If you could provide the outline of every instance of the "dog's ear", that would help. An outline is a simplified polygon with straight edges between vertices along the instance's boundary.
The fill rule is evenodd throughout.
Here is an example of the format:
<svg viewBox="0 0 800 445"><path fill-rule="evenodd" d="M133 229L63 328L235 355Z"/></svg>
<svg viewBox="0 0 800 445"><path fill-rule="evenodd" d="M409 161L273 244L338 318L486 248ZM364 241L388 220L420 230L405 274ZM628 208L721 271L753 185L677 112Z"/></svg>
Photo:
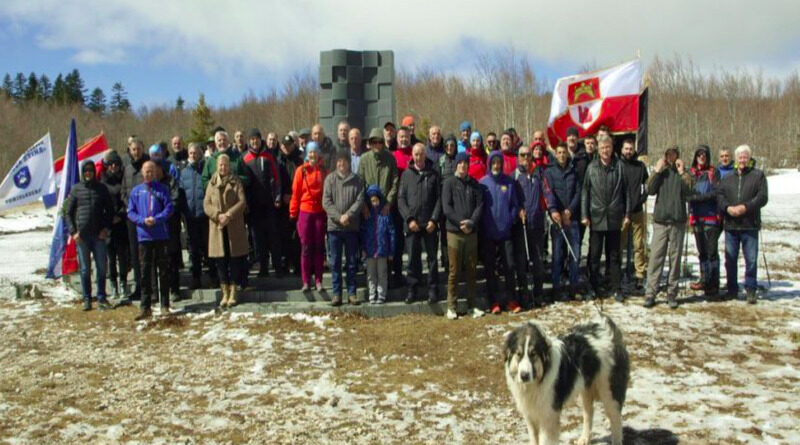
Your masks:
<svg viewBox="0 0 800 445"><path fill-rule="evenodd" d="M518 337L516 330L512 330L505 333L504 361L507 361L513 352L511 351L515 351L517 347Z"/></svg>

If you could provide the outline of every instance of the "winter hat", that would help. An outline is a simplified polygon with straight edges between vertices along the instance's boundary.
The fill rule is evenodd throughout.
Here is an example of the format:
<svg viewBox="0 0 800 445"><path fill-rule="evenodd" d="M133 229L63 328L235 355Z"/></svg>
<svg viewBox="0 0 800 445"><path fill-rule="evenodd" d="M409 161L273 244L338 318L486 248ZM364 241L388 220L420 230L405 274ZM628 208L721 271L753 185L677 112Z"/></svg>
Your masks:
<svg viewBox="0 0 800 445"><path fill-rule="evenodd" d="M312 141L308 142L305 148L306 153L309 153L313 151L319 151L319 147L317 143Z"/></svg>
<svg viewBox="0 0 800 445"><path fill-rule="evenodd" d="M455 136L451 133L446 136L444 140L444 144L446 145L451 142L452 143L457 145L457 140Z"/></svg>
<svg viewBox="0 0 800 445"><path fill-rule="evenodd" d="M543 142L539 141L534 141L530 144L530 148L532 149L538 146L538 147L542 147L540 148L545 149L545 145Z"/></svg>
<svg viewBox="0 0 800 445"><path fill-rule="evenodd" d="M283 137L282 142L285 145L290 145L294 143L294 138L290 135L288 134Z"/></svg>
<svg viewBox="0 0 800 445"><path fill-rule="evenodd" d="M468 121L463 121L460 125L460 131L470 131L472 127L471 128L471 123Z"/></svg>
<svg viewBox="0 0 800 445"><path fill-rule="evenodd" d="M149 147L148 152L148 153L152 159L155 156L160 159L162 154L161 146L158 144L154 144Z"/></svg>
<svg viewBox="0 0 800 445"><path fill-rule="evenodd" d="M457 165L462 162L469 162L469 157L466 152L460 152L456 155L455 160Z"/></svg>
<svg viewBox="0 0 800 445"><path fill-rule="evenodd" d="M248 140L254 137L259 137L257 138L262 139L261 133L259 129L255 128L252 128L248 130L247 134L247 138Z"/></svg>
<svg viewBox="0 0 800 445"><path fill-rule="evenodd" d="M302 128L299 132L299 136L304 137L305 137L309 136L311 132L309 128Z"/></svg>
<svg viewBox="0 0 800 445"><path fill-rule="evenodd" d="M121 157L115 150L109 149L104 155L103 162L105 165L114 164L121 165L122 161Z"/></svg>
<svg viewBox="0 0 800 445"><path fill-rule="evenodd" d="M409 127L415 123L414 118L413 116L409 115L408 115L402 118L401 125L405 127Z"/></svg>
<svg viewBox="0 0 800 445"><path fill-rule="evenodd" d="M575 127L569 127L566 131L566 136L573 136L577 137L579 136L579 132L577 128Z"/></svg>
<svg viewBox="0 0 800 445"><path fill-rule="evenodd" d="M472 143L472 141L477 139L478 140L482 142L483 140L481 135L478 131L474 131L470 136L470 143Z"/></svg>
<svg viewBox="0 0 800 445"><path fill-rule="evenodd" d="M377 184L373 184L366 188L366 196L369 198L376 196L383 200L383 195L381 191L379 186Z"/></svg>

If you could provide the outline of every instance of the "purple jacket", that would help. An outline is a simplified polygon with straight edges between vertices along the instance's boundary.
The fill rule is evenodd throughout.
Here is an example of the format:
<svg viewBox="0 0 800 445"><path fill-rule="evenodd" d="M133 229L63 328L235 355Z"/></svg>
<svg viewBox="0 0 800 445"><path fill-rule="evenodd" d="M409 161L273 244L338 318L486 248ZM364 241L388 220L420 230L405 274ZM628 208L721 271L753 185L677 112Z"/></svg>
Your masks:
<svg viewBox="0 0 800 445"><path fill-rule="evenodd" d="M134 187L131 191L128 206L128 219L137 225L137 237L139 242L156 241L164 241L169 239L169 234L167 222L173 211L173 207L170 196L170 192L167 186L157 181L153 181L149 183L142 183ZM156 224L152 226L147 226L144 221L148 217L155 217Z"/></svg>
<svg viewBox="0 0 800 445"><path fill-rule="evenodd" d="M495 177L490 172L479 181L484 191L484 201L482 221L482 231L481 236L485 236L494 241L507 240L511 238L512 227L518 217L519 210L515 184L513 180L508 176L501 174Z"/></svg>

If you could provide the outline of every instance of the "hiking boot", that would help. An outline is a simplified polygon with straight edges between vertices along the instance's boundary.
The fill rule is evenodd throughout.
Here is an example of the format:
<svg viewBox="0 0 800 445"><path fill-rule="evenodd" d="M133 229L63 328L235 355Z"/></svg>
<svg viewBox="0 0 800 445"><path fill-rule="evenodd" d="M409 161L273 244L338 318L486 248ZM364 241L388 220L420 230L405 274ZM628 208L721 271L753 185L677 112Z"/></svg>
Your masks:
<svg viewBox="0 0 800 445"><path fill-rule="evenodd" d="M125 297L118 301L113 305L114 310L115 309L119 307L128 306L132 305L132 302L130 298Z"/></svg>
<svg viewBox="0 0 800 445"><path fill-rule="evenodd" d="M353 294L348 296L348 301L350 305L354 305L355 306L360 305L360 301L357 295Z"/></svg>
<svg viewBox="0 0 800 445"><path fill-rule="evenodd" d="M133 319L136 321L148 320L153 317L152 316L152 310L149 308L145 308L141 310L141 312Z"/></svg>
<svg viewBox="0 0 800 445"><path fill-rule="evenodd" d="M221 283L220 286L220 291L221 298L219 302L219 307L221 308L225 308L228 306L229 292L229 285L225 283Z"/></svg>
<svg viewBox="0 0 800 445"><path fill-rule="evenodd" d="M302 292L306 292L310 290L310 285L307 283L303 283L301 290Z"/></svg>
<svg viewBox="0 0 800 445"><path fill-rule="evenodd" d="M756 304L757 302L757 297L755 289L750 289L746 290L746 300L748 304Z"/></svg>
<svg viewBox="0 0 800 445"><path fill-rule="evenodd" d="M342 305L342 296L338 294L337 294L333 296L331 300L331 306L337 307Z"/></svg>
<svg viewBox="0 0 800 445"><path fill-rule="evenodd" d="M237 297L238 288L237 285L233 284L229 284L228 307L233 307L237 305L238 304Z"/></svg>
<svg viewBox="0 0 800 445"><path fill-rule="evenodd" d="M522 309L520 305L515 300L511 300L508 304L506 308L507 310L508 311L515 314L521 312Z"/></svg>
<svg viewBox="0 0 800 445"><path fill-rule="evenodd" d="M646 308L650 308L654 307L656 303L655 301L655 297L649 296L650 297L646 297L644 302L643 305Z"/></svg>
<svg viewBox="0 0 800 445"><path fill-rule="evenodd" d="M320 292L324 291L324 287L322 281L317 281L315 285L317 291Z"/></svg>
<svg viewBox="0 0 800 445"><path fill-rule="evenodd" d="M479 318L484 316L485 314L486 313L482 310L478 308L473 308L472 311L472 317L475 318Z"/></svg>
<svg viewBox="0 0 800 445"><path fill-rule="evenodd" d="M491 308L490 312L495 315L499 315L501 312L502 311L500 306L499 303L494 303L491 307Z"/></svg>
<svg viewBox="0 0 800 445"><path fill-rule="evenodd" d="M448 309L446 313L446 318L450 320L455 320L459 317L458 316L455 310L451 309Z"/></svg>
<svg viewBox="0 0 800 445"><path fill-rule="evenodd" d="M432 305L438 303L438 292L436 288L430 288L428 291L428 303Z"/></svg>
<svg viewBox="0 0 800 445"><path fill-rule="evenodd" d="M624 294L620 291L615 291L613 295L614 300L620 303L624 302L625 300Z"/></svg>
<svg viewBox="0 0 800 445"><path fill-rule="evenodd" d="M675 296L671 296L669 297L668 298L668 305L670 309L677 309L679 305Z"/></svg>
<svg viewBox="0 0 800 445"><path fill-rule="evenodd" d="M689 285L690 289L695 291L702 290L704 289L704 285L703 282L699 281L695 282L694 282Z"/></svg>
<svg viewBox="0 0 800 445"><path fill-rule="evenodd" d="M112 308L108 301L105 299L98 301L98 309L103 311L108 310Z"/></svg>
<svg viewBox="0 0 800 445"><path fill-rule="evenodd" d="M83 300L83 311L89 311L92 309L91 300L92 299L88 298Z"/></svg>

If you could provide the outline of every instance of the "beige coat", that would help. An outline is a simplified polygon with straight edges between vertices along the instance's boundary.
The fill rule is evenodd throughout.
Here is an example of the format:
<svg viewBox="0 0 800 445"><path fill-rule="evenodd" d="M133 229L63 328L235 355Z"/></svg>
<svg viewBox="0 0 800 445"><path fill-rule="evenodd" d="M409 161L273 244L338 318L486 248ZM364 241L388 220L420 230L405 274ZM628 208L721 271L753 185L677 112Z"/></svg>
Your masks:
<svg viewBox="0 0 800 445"><path fill-rule="evenodd" d="M249 248L248 239L245 224L245 217L246 206L244 186L239 178L235 175L231 175L226 183L221 187L219 175L215 174L209 182L203 203L204 211L209 218L209 258L224 258L223 237L223 232L219 225L219 216L224 213L228 215L229 221L225 227L228 232L230 257L239 257L247 255Z"/></svg>

